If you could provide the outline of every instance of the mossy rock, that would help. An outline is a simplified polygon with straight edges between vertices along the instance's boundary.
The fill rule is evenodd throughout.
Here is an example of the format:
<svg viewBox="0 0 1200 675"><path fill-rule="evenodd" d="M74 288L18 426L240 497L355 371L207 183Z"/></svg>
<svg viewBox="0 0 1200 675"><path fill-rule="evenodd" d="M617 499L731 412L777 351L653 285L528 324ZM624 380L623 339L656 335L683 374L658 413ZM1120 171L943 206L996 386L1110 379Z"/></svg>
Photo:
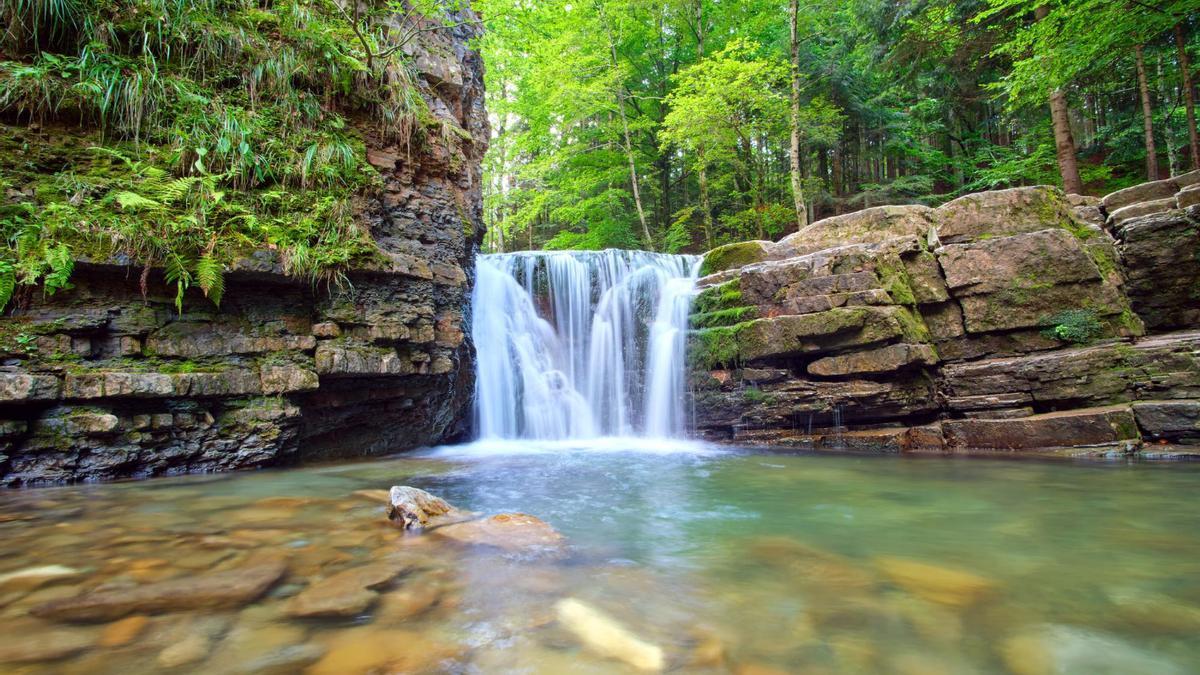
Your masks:
<svg viewBox="0 0 1200 675"><path fill-rule="evenodd" d="M768 248L772 242L755 240L724 245L705 253L700 270L701 277L728 270L736 269L751 264L768 260Z"/></svg>

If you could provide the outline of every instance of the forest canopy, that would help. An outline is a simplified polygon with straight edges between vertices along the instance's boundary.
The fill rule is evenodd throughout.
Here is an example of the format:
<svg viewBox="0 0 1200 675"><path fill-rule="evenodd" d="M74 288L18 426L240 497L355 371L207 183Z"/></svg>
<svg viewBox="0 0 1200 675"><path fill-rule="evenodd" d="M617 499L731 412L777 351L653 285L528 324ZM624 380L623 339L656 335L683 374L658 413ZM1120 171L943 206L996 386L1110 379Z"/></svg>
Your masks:
<svg viewBox="0 0 1200 675"><path fill-rule="evenodd" d="M640 248L674 252L699 251L737 240L779 237L813 220L882 204L917 203L935 205L969 192L1031 184L1057 184L1070 193L1095 194L1199 168L1194 107L1195 65L1200 47L1199 0L475 0L488 28L482 42L494 139L486 161L486 250Z"/></svg>

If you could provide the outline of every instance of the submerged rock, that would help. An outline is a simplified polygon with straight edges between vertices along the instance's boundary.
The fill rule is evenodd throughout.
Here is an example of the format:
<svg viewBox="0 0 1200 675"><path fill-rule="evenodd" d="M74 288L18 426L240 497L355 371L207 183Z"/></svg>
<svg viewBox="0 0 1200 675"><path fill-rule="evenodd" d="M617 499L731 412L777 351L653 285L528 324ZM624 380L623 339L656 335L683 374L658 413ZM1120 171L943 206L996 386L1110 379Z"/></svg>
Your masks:
<svg viewBox="0 0 1200 675"><path fill-rule="evenodd" d="M30 612L35 616L56 620L74 622L95 622L115 620L134 613L151 614L201 609L216 609L236 607L246 604L260 596L286 573L286 563L281 560L270 560L232 570L199 575L127 588L91 591L74 597L51 601L34 607Z"/></svg>
<svg viewBox="0 0 1200 675"><path fill-rule="evenodd" d="M385 585L401 573L402 569L393 564L379 563L344 570L313 584L294 598L286 611L292 617L348 617L363 613L379 596L373 589Z"/></svg>
<svg viewBox="0 0 1200 675"><path fill-rule="evenodd" d="M1172 675L1185 672L1179 665L1160 655L1133 645L1114 636L1061 625L1037 626L1008 638L1000 646L1000 652L1005 664L1013 675L1055 675L1059 673L1087 673L1091 675L1130 675L1135 674Z"/></svg>
<svg viewBox="0 0 1200 675"><path fill-rule="evenodd" d="M621 661L643 672L661 672L665 666L665 656L662 648L639 639L628 629L598 609L574 598L566 598L555 604L558 621L588 649L601 656Z"/></svg>
<svg viewBox="0 0 1200 675"><path fill-rule="evenodd" d="M27 590L32 590L48 584L77 579L84 574L81 570L56 564L48 565L23 569L3 574L0 574L0 591Z"/></svg>
<svg viewBox="0 0 1200 675"><path fill-rule="evenodd" d="M31 621L22 621L0 625L0 631L5 637L0 643L0 664L19 663L29 663L58 660L72 656L92 646L97 638L91 631L81 629L61 628L48 629L44 626Z"/></svg>
<svg viewBox="0 0 1200 675"><path fill-rule="evenodd" d="M341 675L372 672L397 673L446 672L441 666L444 662L456 659L461 653L456 647L439 642L421 633L402 630L382 630L367 626L338 631L324 643L327 650L324 656L305 671L306 675Z"/></svg>
<svg viewBox="0 0 1200 675"><path fill-rule="evenodd" d="M548 524L534 516L520 513L505 513L484 518L462 521L439 526L433 532L438 536L448 538L463 544L485 546L503 549L507 551L527 551L531 549L559 549L564 542L564 537Z"/></svg>
<svg viewBox="0 0 1200 675"><path fill-rule="evenodd" d="M962 608L973 604L994 590L996 586L994 582L970 572L919 561L893 557L878 557L876 564L880 570L898 586L918 597L940 604Z"/></svg>

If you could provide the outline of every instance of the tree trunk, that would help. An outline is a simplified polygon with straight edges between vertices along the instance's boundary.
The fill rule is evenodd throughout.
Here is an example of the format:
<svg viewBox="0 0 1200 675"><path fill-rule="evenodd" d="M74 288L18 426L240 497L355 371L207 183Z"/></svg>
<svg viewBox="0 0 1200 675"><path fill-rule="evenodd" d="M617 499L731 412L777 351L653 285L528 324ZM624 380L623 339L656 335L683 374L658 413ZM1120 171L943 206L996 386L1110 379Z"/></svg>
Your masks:
<svg viewBox="0 0 1200 675"><path fill-rule="evenodd" d="M635 158L632 145L629 125L625 109L625 92L623 84L619 79L616 83L617 105L623 131L624 148L629 167L632 192L638 217L643 233L644 243L648 250L653 251L654 247L641 197ZM614 37L601 9L600 18L604 26L608 39L611 64L615 75L619 74L619 65Z"/></svg>
<svg viewBox="0 0 1200 675"><path fill-rule="evenodd" d="M1174 135L1169 115L1164 121L1163 133L1168 162L1168 169L1171 176L1180 173ZM1166 110L1171 110L1171 103L1168 84L1164 72L1162 55L1157 58L1157 71L1159 95L1159 104Z"/></svg>
<svg viewBox="0 0 1200 675"><path fill-rule="evenodd" d="M1137 76L1143 116L1143 122L1145 141L1147 180L1151 181L1158 180L1158 169L1157 154L1153 132L1153 111L1145 71L1142 45L1135 45L1135 51Z"/></svg>
<svg viewBox="0 0 1200 675"><path fill-rule="evenodd" d="M1198 138L1195 114L1195 96L1190 71L1190 67L1181 23L1177 23L1174 28L1175 39L1179 55L1179 59L1182 76L1182 82L1188 127L1191 162L1193 170L1200 170L1200 138Z"/></svg>
<svg viewBox="0 0 1200 675"><path fill-rule="evenodd" d="M1049 101L1052 118L1057 160L1063 182L1064 191L1068 194L1082 194L1083 188L1079 173L1074 139L1071 131L1068 105L1065 93L1060 89L1056 89L1050 94ZM1040 20L1045 18L1049 11L1048 5L1040 5L1035 10L1035 19Z"/></svg>
<svg viewBox="0 0 1200 675"><path fill-rule="evenodd" d="M706 247L710 251L713 247L713 215L708 187L707 166L702 148L698 150L699 165L698 174L703 221L705 233ZM703 60L705 53L705 29L703 15L703 0L695 0L693 8L695 12L697 47L698 61Z"/></svg>
<svg viewBox="0 0 1200 675"><path fill-rule="evenodd" d="M1095 114L1095 93L1085 93L1083 135L1083 145L1086 147L1090 146L1095 140L1097 132L1097 126Z"/></svg>
<svg viewBox="0 0 1200 675"><path fill-rule="evenodd" d="M803 190L803 181L801 173L801 132L800 128L801 94L798 16L799 12L799 0L790 0L789 10L791 71L791 116L790 159L791 187L798 230L808 226L807 209L805 205Z"/></svg>

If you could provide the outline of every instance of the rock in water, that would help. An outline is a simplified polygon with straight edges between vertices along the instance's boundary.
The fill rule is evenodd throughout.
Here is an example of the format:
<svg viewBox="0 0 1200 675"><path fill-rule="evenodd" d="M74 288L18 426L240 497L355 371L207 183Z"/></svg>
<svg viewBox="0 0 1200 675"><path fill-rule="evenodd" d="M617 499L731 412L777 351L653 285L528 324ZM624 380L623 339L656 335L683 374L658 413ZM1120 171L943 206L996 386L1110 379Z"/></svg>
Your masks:
<svg viewBox="0 0 1200 675"><path fill-rule="evenodd" d="M566 598L555 604L559 622L578 638L583 645L599 655L621 661L643 672L661 672L665 666L665 658L662 648L642 641L614 619L595 608L575 598Z"/></svg>
<svg viewBox="0 0 1200 675"><path fill-rule="evenodd" d="M961 608L969 606L995 590L996 583L967 571L913 560L886 556L876 559L878 568L897 585L916 596L939 604Z"/></svg>
<svg viewBox="0 0 1200 675"><path fill-rule="evenodd" d="M431 517L448 514L455 510L449 503L425 491L416 488L405 486L392 486L389 495L388 518L408 530L425 528Z"/></svg>
<svg viewBox="0 0 1200 675"><path fill-rule="evenodd" d="M463 544L475 546L488 546L511 552L562 553L563 536L547 523L531 515L518 513L504 513L487 517L440 525L432 531L438 536L451 539Z"/></svg>
<svg viewBox="0 0 1200 675"><path fill-rule="evenodd" d="M83 575L83 571L57 564L28 568L0 575L0 590L32 590L47 584L76 579Z"/></svg>
<svg viewBox="0 0 1200 675"><path fill-rule="evenodd" d="M240 568L143 585L127 589L101 590L90 592L74 597L51 601L34 607L30 613L42 618L74 622L89 622L112 621L135 613L151 614L199 609L223 609L241 606L259 597L286 573L286 564L281 560L270 560Z"/></svg>

